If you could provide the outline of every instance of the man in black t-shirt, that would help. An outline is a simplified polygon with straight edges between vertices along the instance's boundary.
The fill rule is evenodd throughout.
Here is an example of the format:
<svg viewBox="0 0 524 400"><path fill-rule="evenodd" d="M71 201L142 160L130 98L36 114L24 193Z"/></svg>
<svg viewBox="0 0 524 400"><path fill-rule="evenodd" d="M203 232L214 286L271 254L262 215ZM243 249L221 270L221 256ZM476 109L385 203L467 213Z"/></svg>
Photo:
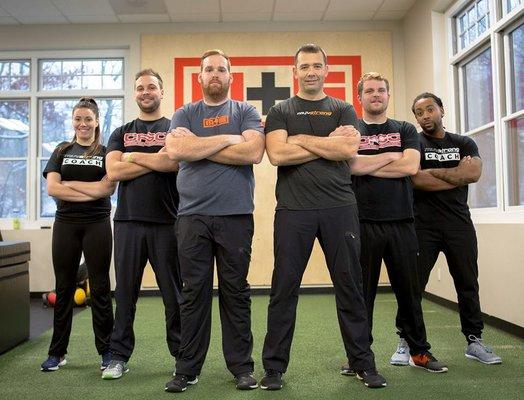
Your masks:
<svg viewBox="0 0 524 400"><path fill-rule="evenodd" d="M112 361L102 375L103 379L118 379L128 370L127 363L133 351L135 342L133 324L144 268L148 260L154 270L165 308L167 345L172 356L177 358L180 342L180 321L179 302L181 287L178 264L177 247L174 227L177 215L178 195L176 188L176 174L178 163L170 160L164 148L166 135L169 131L170 120L162 117L160 106L163 95L162 80L156 72L146 69L136 75L134 95L140 110L138 118L115 130L109 139L107 151L107 172L110 180L119 182L117 210L114 219L114 253L116 280L115 297L116 303L115 324L111 340Z"/></svg>
<svg viewBox="0 0 524 400"><path fill-rule="evenodd" d="M417 172L420 158L419 139L415 128L412 124L387 118L386 112L389 100L389 81L379 74L372 72L363 75L358 84L358 95L363 108L363 119L358 121L361 140L358 156L349 161L354 175L353 182L358 205L362 242L360 263L362 267L364 293L368 310L369 334L372 342L372 322L374 305L382 262L384 259L392 289L396 296L400 316L398 329L409 346L409 352L400 352L401 358L393 357L389 362L394 365L410 365L434 372L447 372L447 367L435 359L429 351L422 311L416 267L417 257L417 241L413 219L412 190L409 178ZM342 367L341 374L352 374L354 368L351 361Z"/></svg>
<svg viewBox="0 0 524 400"><path fill-rule="evenodd" d="M278 166L278 177L276 190L277 202L274 226L274 238L275 260L268 313L268 326L263 349L263 362L265 374L260 383L261 389L276 390L282 388L282 375L287 370L295 322L300 284L316 237L323 249L335 290L338 319L347 356L366 386L376 388L386 386L386 381L375 369L374 356L370 348L365 304L362 292L362 277L359 262L360 240L356 202L351 186L348 159L356 154L360 137L354 126L357 120L354 108L343 101L329 97L323 91L324 80L328 72L325 52L318 45L309 44L301 47L295 55L294 75L300 85L297 95L272 107L267 116L265 128L267 153L272 164Z"/></svg>
<svg viewBox="0 0 524 400"><path fill-rule="evenodd" d="M502 359L483 343L481 337L483 326L479 297L478 272L477 258L478 254L476 234L471 218L467 202L468 192L468 184L477 182L481 175L482 165L477 146L470 137L449 133L444 130L442 119L444 111L441 99L432 93L423 93L414 99L412 110L421 128L421 152L420 171L413 177L415 221L419 247L418 274L421 292L425 289L431 271L440 252L444 253L456 288L462 329L468 343L465 354L467 358L474 359L486 364L500 364Z"/></svg>

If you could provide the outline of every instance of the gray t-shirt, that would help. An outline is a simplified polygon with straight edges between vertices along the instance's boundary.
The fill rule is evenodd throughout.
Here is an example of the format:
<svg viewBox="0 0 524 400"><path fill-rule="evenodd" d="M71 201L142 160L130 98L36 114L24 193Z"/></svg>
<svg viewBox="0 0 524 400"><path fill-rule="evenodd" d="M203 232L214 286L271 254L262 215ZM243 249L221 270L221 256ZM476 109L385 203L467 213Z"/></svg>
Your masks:
<svg viewBox="0 0 524 400"><path fill-rule="evenodd" d="M205 159L193 162L181 162L177 180L177 187L179 192L180 200L178 215L209 215L216 216L246 214L252 214L254 207L254 178L252 165L229 165L217 163ZM249 104L232 100L229 100L218 106L208 106L203 101L187 104L174 113L171 123L171 129L178 127L185 127L199 137L205 137L224 134L234 134L241 135L245 130L253 129L263 133L263 129L260 116L254 107Z"/></svg>

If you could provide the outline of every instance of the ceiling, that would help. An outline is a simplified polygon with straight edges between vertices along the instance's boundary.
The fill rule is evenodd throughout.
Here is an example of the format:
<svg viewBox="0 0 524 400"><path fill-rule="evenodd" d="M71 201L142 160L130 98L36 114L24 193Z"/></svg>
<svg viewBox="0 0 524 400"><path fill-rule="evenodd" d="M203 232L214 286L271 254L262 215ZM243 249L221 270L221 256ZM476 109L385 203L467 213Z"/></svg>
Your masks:
<svg viewBox="0 0 524 400"><path fill-rule="evenodd" d="M417 0L237 0L0 0L0 25L53 24L104 23L160 23L179 22L243 22L328 21L375 21L400 20Z"/></svg>

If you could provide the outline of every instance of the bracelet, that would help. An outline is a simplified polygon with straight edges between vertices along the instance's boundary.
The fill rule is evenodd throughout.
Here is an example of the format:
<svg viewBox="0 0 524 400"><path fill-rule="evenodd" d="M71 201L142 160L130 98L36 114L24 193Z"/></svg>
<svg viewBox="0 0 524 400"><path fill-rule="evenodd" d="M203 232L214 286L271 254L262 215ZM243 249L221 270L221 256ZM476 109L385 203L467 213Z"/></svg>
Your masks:
<svg viewBox="0 0 524 400"><path fill-rule="evenodd" d="M133 162L133 158L132 153L129 153L126 160L128 163L132 163Z"/></svg>

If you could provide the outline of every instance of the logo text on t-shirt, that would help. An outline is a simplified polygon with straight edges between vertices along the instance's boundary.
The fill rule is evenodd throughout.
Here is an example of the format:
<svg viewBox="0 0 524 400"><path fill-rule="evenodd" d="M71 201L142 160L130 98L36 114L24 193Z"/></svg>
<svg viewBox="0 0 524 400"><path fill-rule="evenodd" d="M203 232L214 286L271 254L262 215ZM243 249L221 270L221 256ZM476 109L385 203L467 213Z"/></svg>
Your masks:
<svg viewBox="0 0 524 400"><path fill-rule="evenodd" d="M359 150L377 150L382 148L395 147L401 147L401 137L400 133L397 132L393 133L374 135L365 135L361 136L361 142L360 140Z"/></svg>
<svg viewBox="0 0 524 400"><path fill-rule="evenodd" d="M459 148L448 148L444 149L426 148L425 151L425 160L430 161L437 161L441 162L450 161L460 161L460 152Z"/></svg>
<svg viewBox="0 0 524 400"><path fill-rule="evenodd" d="M124 136L124 147L135 146L149 147L154 146L164 146L167 133L165 132L159 132L153 133L150 132L146 133L126 133Z"/></svg>
<svg viewBox="0 0 524 400"><path fill-rule="evenodd" d="M229 116L227 115L221 115L223 116L219 116L211 118L207 118L203 119L203 127L206 128L215 127L221 125L228 124L229 122Z"/></svg>
<svg viewBox="0 0 524 400"><path fill-rule="evenodd" d="M85 158L84 156L80 155L65 155L63 161L62 165L94 166L102 168L103 164L103 157L99 156L93 156L89 158Z"/></svg>
<svg viewBox="0 0 524 400"><path fill-rule="evenodd" d="M332 111L326 111L319 110L315 111L298 111L296 115L318 116L330 116L332 115Z"/></svg>

